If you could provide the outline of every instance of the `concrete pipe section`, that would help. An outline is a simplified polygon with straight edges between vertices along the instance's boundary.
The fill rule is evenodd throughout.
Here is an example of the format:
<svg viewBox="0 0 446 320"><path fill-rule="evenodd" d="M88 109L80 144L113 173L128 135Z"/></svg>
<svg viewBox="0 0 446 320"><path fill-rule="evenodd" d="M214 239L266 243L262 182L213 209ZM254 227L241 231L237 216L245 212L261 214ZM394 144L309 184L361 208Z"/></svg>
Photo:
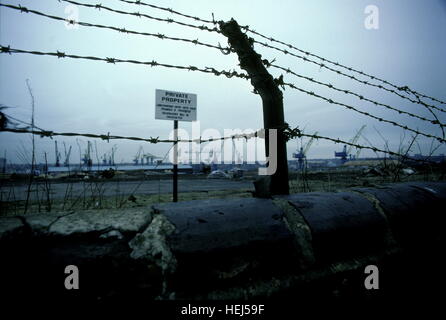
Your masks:
<svg viewBox="0 0 446 320"><path fill-rule="evenodd" d="M417 292L438 297L433 292L437 289L442 290L444 269L446 182L420 182L395 184L376 188L358 188L336 193L307 193L263 199L249 198L209 200L159 204L146 208L103 210L39 214L0 218L1 279L2 289L13 299L48 299L84 299L88 301L104 301L118 299L129 299L133 301L173 300L282 299L358 299L368 301L391 299L396 295L409 296ZM374 272L379 272L379 284L366 278Z"/></svg>

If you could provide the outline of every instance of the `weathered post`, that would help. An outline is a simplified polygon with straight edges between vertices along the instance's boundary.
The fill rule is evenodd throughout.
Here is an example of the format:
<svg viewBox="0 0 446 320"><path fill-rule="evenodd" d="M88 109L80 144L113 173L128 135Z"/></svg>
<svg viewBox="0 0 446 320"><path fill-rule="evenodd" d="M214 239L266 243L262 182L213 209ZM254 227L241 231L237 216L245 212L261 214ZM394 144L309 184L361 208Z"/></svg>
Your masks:
<svg viewBox="0 0 446 320"><path fill-rule="evenodd" d="M233 18L228 22L219 22L221 33L226 36L231 47L238 55L241 68L247 71L251 79L251 83L254 87L255 91L261 96L263 104L263 114L265 133L265 139L266 153L270 158L269 149L269 138L268 129L277 129L277 169L275 173L271 175L270 194L289 194L287 153L286 150L286 138L283 131L285 127L283 105L283 95L275 80L269 73L265 67L259 54L255 52L252 41L241 30L237 22Z"/></svg>

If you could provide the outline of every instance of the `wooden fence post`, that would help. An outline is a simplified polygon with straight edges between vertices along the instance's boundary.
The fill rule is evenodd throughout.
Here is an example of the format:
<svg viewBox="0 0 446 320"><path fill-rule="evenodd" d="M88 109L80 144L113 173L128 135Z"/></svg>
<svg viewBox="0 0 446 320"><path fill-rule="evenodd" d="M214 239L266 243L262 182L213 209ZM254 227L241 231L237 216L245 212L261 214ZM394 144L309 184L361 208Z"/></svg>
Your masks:
<svg viewBox="0 0 446 320"><path fill-rule="evenodd" d="M219 22L221 33L226 36L231 47L237 54L240 62L240 67L248 72L255 91L261 96L263 104L263 114L265 133L265 139L266 153L270 158L269 149L269 138L268 129L277 129L277 169L275 173L271 175L271 180L269 193L274 194L289 194L288 169L286 146L286 139L283 130L286 126L284 119L283 102L283 96L278 84L265 67L260 55L254 51L252 40L243 33L235 20L232 19L228 22Z"/></svg>

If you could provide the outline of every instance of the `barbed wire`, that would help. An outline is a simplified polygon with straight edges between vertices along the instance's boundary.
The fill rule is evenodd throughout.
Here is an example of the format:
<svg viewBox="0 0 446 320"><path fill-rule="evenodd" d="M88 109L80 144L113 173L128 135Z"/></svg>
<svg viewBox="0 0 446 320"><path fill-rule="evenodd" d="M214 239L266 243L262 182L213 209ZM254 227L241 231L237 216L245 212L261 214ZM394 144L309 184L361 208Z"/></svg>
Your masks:
<svg viewBox="0 0 446 320"><path fill-rule="evenodd" d="M194 28L200 30L212 32L221 33L217 27L210 28L204 25L199 26L178 21L171 18L167 18L167 19L151 16L150 15L138 12L132 12L114 9L100 4L93 4L81 3L76 1L70 0L58 0L60 3L61 1L84 7L93 8L100 10L103 9L107 11L123 15L127 15L146 18L149 19L161 22L171 23L186 27Z"/></svg>
<svg viewBox="0 0 446 320"><path fill-rule="evenodd" d="M102 61L113 64L120 63L127 63L139 65L145 65L153 67L160 67L171 68L190 71L196 71L204 73L213 74L217 76L221 76L223 75L229 78L235 77L245 79L249 79L249 76L246 74L240 73L236 71L218 70L212 67L206 67L202 68L194 66L188 66L174 65L162 63L157 62L153 60L151 61L144 61L123 59L108 57L85 56L70 54L65 53L60 51L54 52L50 52L34 51L11 48L8 46L4 46L0 44L0 53L22 53L36 55L49 56L53 56L59 58L64 58L79 59L97 61Z"/></svg>
<svg viewBox="0 0 446 320"><path fill-rule="evenodd" d="M377 101L368 98L362 95L349 90L337 88L330 83L326 83L316 80L313 78L302 75L295 72L288 68L276 65L272 63L267 63L267 67L273 67L279 69L295 76L309 81L329 88L339 92L355 96L361 100L366 101L372 103L377 106L381 106L399 113L400 114L405 114L412 117L431 123L435 125L439 125L441 129L446 126L446 125L440 122L438 118L434 120L423 117L397 108L387 104L381 103ZM444 131L443 133L443 139L444 137Z"/></svg>
<svg viewBox="0 0 446 320"><path fill-rule="evenodd" d="M411 89L407 86L399 86L392 83L391 82L367 73L331 60L305 50L299 48L290 44L265 35L252 29L248 26L241 26L241 28L252 34L256 35L272 42L278 43L308 56L314 57L322 61L361 75L380 82L400 91L413 94L419 101L419 97L427 98L431 100L442 104L446 104L446 102L438 99L434 97L423 94ZM174 10L170 8L158 6L141 1L118 0L125 3L146 6L171 13L177 15L205 23L217 25L219 23L215 19L209 20L186 14ZM273 49L279 50L286 54L291 54L290 52L274 47L269 47ZM264 43L256 41L263 46ZM393 89L388 92L395 93ZM446 112L446 111L440 108L441 111ZM377 85L378 89L379 85ZM337 70L330 70L333 71Z"/></svg>
<svg viewBox="0 0 446 320"><path fill-rule="evenodd" d="M394 121L385 119L371 114L365 111L362 111L350 105L340 102L334 100L317 94L311 91L306 90L299 87L291 83L286 83L282 81L280 84L282 86L287 86L291 88L307 94L308 95L321 99L329 103L341 106L379 121L391 124L394 126L399 127L405 130L410 131L418 135L424 136L428 138L432 138L437 140L441 143L446 142L446 139L419 131L408 127L408 126L400 124Z"/></svg>
<svg viewBox="0 0 446 320"><path fill-rule="evenodd" d="M203 68L192 66L187 67L160 63L153 61L123 60L125 59L112 58L108 57L104 58L92 56L84 56L69 54L60 51L54 52L31 51L11 48L0 45L0 53L24 53L28 54L54 56L60 58L83 59L97 61L103 61L109 63L128 63L142 65L148 65L152 67L157 66L192 71L196 71L213 74L217 76L224 75L229 78L236 77L245 79L249 79L248 75L239 73L235 71L219 71L214 68L207 67ZM442 143L446 141L445 139L429 134L424 133L399 124L394 121L384 119L373 115L367 112L359 110L352 106L332 100L314 93L300 88L290 83L282 83L279 85L285 85L305 93L324 100L330 103L342 106L354 111L375 119L384 122L400 127L404 129L429 138L434 138Z"/></svg>
<svg viewBox="0 0 446 320"><path fill-rule="evenodd" d="M351 72L354 72L361 75L380 82L385 84L399 91L411 93L419 100L419 97L423 97L442 104L446 104L446 102L438 99L434 97L423 94L411 89L407 86L399 86L392 83L388 81L372 75L368 74L364 72L330 60L320 56L304 50L298 48L292 45L276 39L264 35L254 30L249 28L249 26L240 26L248 32L256 35L273 42L281 44L291 49L293 49L308 56L311 56L321 60L323 62L331 64L345 69ZM286 54L293 54L289 52L289 51L272 46L266 44L258 41L255 42L273 49L278 50ZM385 88L381 88L393 93L398 93L394 90ZM446 111L440 108L441 111L446 112ZM373 85L379 88L379 85ZM302 56L295 56L300 58ZM326 68L332 71L332 69ZM338 72L336 70L333 71Z"/></svg>
<svg viewBox="0 0 446 320"><path fill-rule="evenodd" d="M20 5L17 6L9 4L0 3L0 6L8 8L19 11L23 13L30 13L41 16L51 19L65 22L71 25L76 25L76 24L87 27L91 27L103 29L107 29L123 33L146 36L154 37L160 39L165 39L175 41L179 41L186 42L219 50L226 55L232 51L229 47L221 47L221 45L215 45L199 41L198 39L191 39L175 37L168 36L164 34L158 33L153 33L136 31L118 27L91 23L74 20L67 19L59 16L50 15L43 12L27 8Z"/></svg>
<svg viewBox="0 0 446 320"><path fill-rule="evenodd" d="M382 85L378 85L358 78L352 75L347 74L339 70L330 67L323 63L318 62L308 58L291 52L285 49L282 49L268 44L254 39L252 39L253 43L256 43L262 46L276 50L281 52L287 55L293 56L297 58L302 59L303 61L311 63L335 73L343 76L360 83L363 84L381 89L394 94L398 96L403 99L407 100L413 103L421 105L427 108L431 108L441 112L446 113L446 110L433 105L428 104L418 98L418 100L414 100L408 97L401 94L395 90L387 88Z"/></svg>
<svg viewBox="0 0 446 320"><path fill-rule="evenodd" d="M236 134L224 137L203 139L201 137L194 139L180 139L176 140L168 139L159 139L159 137L153 137L145 138L129 136L110 135L110 133L104 134L79 133L71 132L57 132L45 130L38 130L27 127L25 128L4 128L0 130L1 131L15 133L26 133L40 136L41 138L46 137L52 138L57 136L74 137L82 137L96 139L100 139L108 142L111 140L124 140L146 142L153 144L162 143L205 143L224 140L235 139L244 139L246 140L254 138L262 138L263 129L252 133Z"/></svg>
<svg viewBox="0 0 446 320"><path fill-rule="evenodd" d="M409 159L413 161L427 163L432 163L432 161L429 161L428 158L424 159L412 158L410 157L406 154L402 154L400 153L382 149L372 146L368 146L360 145L355 143L344 141L338 138L333 138L325 136L323 136L315 134L307 134L302 133L300 136L317 139L320 139L334 142L335 143L339 143L347 145L353 147L357 149L367 149L372 151L376 153L379 152L400 158L405 159Z"/></svg>
<svg viewBox="0 0 446 320"><path fill-rule="evenodd" d="M217 49L226 54L232 51L232 49L228 47L222 48L219 43L218 46L202 42L197 39L193 40L184 38L170 37L163 34L157 33L140 32L117 27L95 24L67 19L57 16L49 15L39 11L20 6L16 6L8 4L0 4L1 6L17 10L21 12L30 13L61 21L67 22L71 24L77 24L88 27L93 27L113 30L118 32L155 37L161 39L166 39L176 41L182 41L216 49ZM436 120L431 120L403 111L397 109L387 105L378 103L378 104L373 101L366 99L365 100L388 108L396 111L400 113L404 113L422 120L437 124L443 127L444 125L440 123L435 114L433 114ZM289 68L285 68L275 65L269 65L283 70L294 75L299 76L308 80L311 78L302 76L290 71ZM178 14L191 18L199 18L181 14L181 13L168 9L155 6L148 4L144 4L153 7L166 10L166 11ZM360 98L363 96L351 92L347 92L347 90L338 90L346 93L350 93ZM123 1L125 2L137 4L142 4L141 2ZM255 42L265 46L271 47L264 43L256 41ZM328 70L336 72L333 68ZM319 81L314 83L322 84ZM76 1L67 1L71 3ZM211 20L206 22L212 22ZM334 88L332 89L336 90L338 89ZM91 7L92 5L87 5ZM279 50L279 48L274 48ZM349 75L343 74L345 76ZM416 101L408 100L414 102ZM424 105L421 101L420 103ZM433 106L429 106L432 107L437 107Z"/></svg>
<svg viewBox="0 0 446 320"><path fill-rule="evenodd" d="M128 4L133 4L137 5L146 6L160 10L164 11L187 18L192 19L196 21L202 22L204 23L215 24L218 23L214 20L208 20L194 16L193 16L176 11L171 8L168 8L155 5L143 2L144 1L137 1L121 0L117 0Z"/></svg>
<svg viewBox="0 0 446 320"><path fill-rule="evenodd" d="M48 52L32 51L16 49L12 49L9 47L0 46L1 53L26 53L30 54L56 56L59 58L65 58L84 59L108 62L109 63L129 63L163 67L180 69L192 71L198 71L208 73L212 73L218 76L224 75L230 78L235 76L246 79L250 78L245 74L241 74L234 71L219 71L213 68L204 67L204 69L193 66L186 67L159 63L155 61L147 62L148 61L127 60L112 58L103 58L91 56L83 56L68 54L59 51L55 52ZM411 129L406 126L402 126L395 122L387 120L374 116L369 113L358 110L354 107L343 104L302 89L288 83L283 83L285 85L324 100L330 103L340 105L373 118L377 120L386 122L429 138L433 138L443 143L445 140L441 138L415 130ZM51 16L19 6L2 5L25 12L29 12L38 14L59 20L68 21L59 17ZM82 4L75 1L63 0L58 0L80 5L84 5L89 7L102 8L120 13L124 13L123 12L105 7L101 5L94 5ZM86 26L95 26L111 28L124 32L128 32L124 29L85 23ZM420 119L436 124L443 125L438 121L430 120L425 118ZM411 114L398 109L396 111L402 113ZM365 100L377 104L375 101L362 98ZM361 96L348 91L350 93L355 95L360 98ZM419 101L420 104L427 106L424 102ZM41 135L47 131L39 131ZM212 46L215 48L222 49L221 47ZM86 137L94 137L91 135L86 135ZM174 142L166 140L161 142ZM331 69L333 71L340 73L337 70ZM121 139L117 135L115 139ZM312 81L321 84L323 83L316 81ZM140 141L147 141L147 139L139 140ZM307 79L312 78L301 76ZM63 135L70 135L69 132ZM96 137L103 137L102 134ZM339 89L337 91L347 91ZM152 137L149 141L154 141ZM27 130L25 129L15 129L18 130ZM161 19L163 22L167 19ZM285 54L290 53L284 51ZM287 71L290 69L282 69ZM330 86L330 84L324 84L325 85ZM316 64L317 62L310 61ZM307 58L301 57L305 60ZM352 77L344 74L345 76ZM335 141L330 138L329 140ZM73 20L71 23L75 23ZM76 135L72 133L71 135ZM277 48L275 49L282 50Z"/></svg>
<svg viewBox="0 0 446 320"><path fill-rule="evenodd" d="M235 139L240 139L265 138L265 129L261 129L252 133L236 134L224 137L203 139L200 137L196 139L181 139L176 140L164 139L159 139L159 137L142 138L138 137L111 135L108 132L106 135L102 134L56 132L52 131L38 130L25 128L3 128L0 132L23 133L37 135L41 137L47 137L51 138L57 136L75 137L73 136L96 139L100 139L108 142L111 140L124 140L146 142L154 144L161 143L197 143L201 144L215 141L219 141ZM292 138L299 138L303 137L326 140L331 142L343 144L360 149L365 149L370 150L376 153L379 152L400 158L408 158L408 156L400 153L382 149L372 146L366 146L342 140L338 138L334 138L315 134L306 134L297 127L293 128L289 127L287 123L286 126L282 128L284 132L288 132ZM425 159L409 158L412 160L419 162L432 162Z"/></svg>
<svg viewBox="0 0 446 320"><path fill-rule="evenodd" d="M196 71L213 74L217 76L224 75L229 78L236 77L245 79L249 79L248 75L239 73L235 71L219 71L214 68L206 67L204 69L193 66L185 67L187 66L179 66L160 63L153 61L149 62L145 61L131 60L126 60L108 57L104 58L92 56L83 56L68 54L59 51L55 52L51 52L31 51L11 48L0 45L0 53L24 53L29 54L54 56L60 58L64 58L83 59L97 61L103 61L109 63L129 63L141 65L158 66L169 68L174 68L183 70ZM404 129L429 138L434 138L443 143L446 141L445 139L429 134L424 133L399 124L394 121L384 119L373 115L367 112L359 110L352 106L330 99L300 88L290 83L281 82L280 85L285 85L320 99L322 99L329 103L339 105L349 109L380 121L385 122Z"/></svg>
<svg viewBox="0 0 446 320"><path fill-rule="evenodd" d="M5 4L0 4L2 6L28 13L31 13L57 20L68 22L72 24L76 23L83 26L109 29L120 32L157 37L157 38L188 42L195 44L217 49L227 54L232 50L229 48L222 48L220 45L218 46L201 42L197 39L195 40L180 38L170 37L162 34L158 34L128 30L124 28L94 24L66 19L61 17L49 15L38 11L29 9L25 7ZM299 75L289 69L275 65L269 65L270 66L281 69L296 76L309 80L322 85L325 85L335 90L354 95L363 100L368 101L395 111L409 115L418 119L440 125L443 131L444 123L443 125L432 111L432 113L436 120L432 120L404 111L398 109L363 97L363 96L347 90L338 89L329 84L325 84L321 82L315 81L308 77ZM164 8L144 3L138 1L134 2L122 0L124 2L136 4L141 4L184 16L209 23L213 23L216 21L205 21L200 19L200 18L182 14L169 8ZM265 46L279 50L287 54L292 54L285 50L270 46L262 42L255 41L255 42ZM432 107L440 111L444 111L434 106L430 106L420 101L415 101L409 99L410 102L419 103L427 107ZM90 7L111 9L101 6L103 5L96 5L82 4ZM77 4L78 5L83 5L75 1L59 0ZM340 73L339 71L329 68L329 70ZM342 75L352 78L352 77L342 73ZM306 61L305 57L298 56ZM362 81L366 84L370 84L370 83ZM408 98L401 95L402 98ZM394 90L389 91L396 93ZM311 61L309 61L315 63L317 62Z"/></svg>

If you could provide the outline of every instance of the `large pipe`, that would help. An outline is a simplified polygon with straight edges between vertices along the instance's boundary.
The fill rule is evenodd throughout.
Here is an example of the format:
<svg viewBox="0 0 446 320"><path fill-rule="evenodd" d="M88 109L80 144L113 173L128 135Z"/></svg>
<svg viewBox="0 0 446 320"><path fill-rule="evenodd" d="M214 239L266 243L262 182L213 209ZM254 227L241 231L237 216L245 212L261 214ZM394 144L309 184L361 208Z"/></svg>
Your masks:
<svg viewBox="0 0 446 320"><path fill-rule="evenodd" d="M286 296L313 297L321 292L331 294L347 286L347 294L366 291L362 288L365 266L372 264L378 266L387 277L382 294L403 294L405 289L423 285L442 286L433 278L442 273L445 237L444 231L446 194L446 182L420 182L395 184L377 188L357 188L337 193L305 193L266 199L252 198L209 200L159 204L146 208L82 211L60 214L42 214L0 218L1 281L2 289L22 297L29 296L72 297L76 294L87 299L118 297L153 299L242 299L257 297ZM76 265L80 271L82 291L75 293L63 289L64 269L68 265ZM407 288L403 286L405 275L416 267L420 278L413 278Z"/></svg>

